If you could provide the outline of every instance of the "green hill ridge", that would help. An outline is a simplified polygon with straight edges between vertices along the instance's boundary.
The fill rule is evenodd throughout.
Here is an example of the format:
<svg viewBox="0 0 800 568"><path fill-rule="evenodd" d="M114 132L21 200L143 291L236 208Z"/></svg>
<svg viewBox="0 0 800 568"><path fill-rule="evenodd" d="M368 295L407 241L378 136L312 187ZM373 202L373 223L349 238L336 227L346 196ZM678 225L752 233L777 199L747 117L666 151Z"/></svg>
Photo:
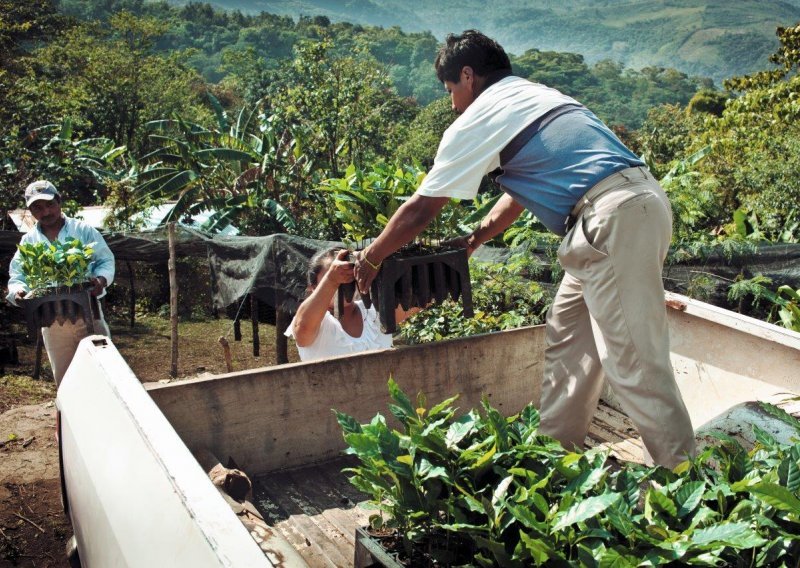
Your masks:
<svg viewBox="0 0 800 568"><path fill-rule="evenodd" d="M430 31L440 40L448 33L474 27L498 39L508 51L519 55L531 48L580 53L589 63L608 58L636 69L648 66L673 67L688 74L710 77L719 85L724 78L763 69L764 62L778 45L775 33L776 27L792 25L800 20L800 1L758 0L715 1L701 0L518 0L500 0L489 3L477 0L439 0L427 3L398 0L215 0L212 5L225 9L253 13L264 11L293 17L322 15L332 20L387 27L398 26L407 32ZM187 4L185 0L169 0L173 5Z"/></svg>

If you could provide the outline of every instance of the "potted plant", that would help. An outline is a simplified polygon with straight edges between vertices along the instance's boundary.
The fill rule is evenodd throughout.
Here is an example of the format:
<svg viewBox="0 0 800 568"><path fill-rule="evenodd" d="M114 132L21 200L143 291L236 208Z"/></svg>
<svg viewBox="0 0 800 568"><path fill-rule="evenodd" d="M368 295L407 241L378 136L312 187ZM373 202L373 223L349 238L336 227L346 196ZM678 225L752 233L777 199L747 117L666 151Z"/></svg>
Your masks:
<svg viewBox="0 0 800 568"><path fill-rule="evenodd" d="M454 248L443 246L432 246L415 243L401 249L384 260L378 273L370 288L370 293L364 297L365 305L376 304L383 330L387 333L396 332L395 310L398 305L405 310L415 307L423 308L432 304L442 304L448 297L455 301L461 299L463 306L463 314L467 317L473 317L471 285L467 252L462 248Z"/></svg>
<svg viewBox="0 0 800 568"><path fill-rule="evenodd" d="M395 566L620 566L694 565L717 566L798 566L800 554L800 421L776 407L760 402L766 412L798 431L791 445L781 444L768 432L754 425L757 446L750 451L725 433L716 433L716 441L701 449L696 457L671 470L628 463L610 463L607 450L567 451L554 440L538 433L539 412L530 404L517 415L505 418L484 399L481 410L457 414L453 397L429 408L421 394L414 403L390 378L391 412L402 427L391 429L380 413L368 425L335 411L350 453L360 462L349 470L351 483L370 496L370 503L379 511L356 537L356 559L367 559L360 565ZM387 563L362 543L366 534L375 545L394 544Z"/></svg>
<svg viewBox="0 0 800 568"><path fill-rule="evenodd" d="M30 290L23 300L26 313L29 335L35 337L40 327L48 327L56 321L62 323L67 320L74 323L79 316L84 319L91 331L93 319L89 292L90 266L94 243L85 244L76 238L50 243L25 243L17 245L21 263L20 267Z"/></svg>

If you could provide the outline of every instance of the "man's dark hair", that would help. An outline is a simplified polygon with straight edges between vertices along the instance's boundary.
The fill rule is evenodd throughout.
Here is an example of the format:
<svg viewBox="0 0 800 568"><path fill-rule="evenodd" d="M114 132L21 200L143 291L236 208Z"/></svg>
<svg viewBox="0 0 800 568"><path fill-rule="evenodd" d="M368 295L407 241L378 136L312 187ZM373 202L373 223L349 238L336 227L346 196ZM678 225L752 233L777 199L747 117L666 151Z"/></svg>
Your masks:
<svg viewBox="0 0 800 568"><path fill-rule="evenodd" d="M464 66L470 66L477 75L486 77L498 71L511 71L511 64L508 56L501 46L494 40L475 30L466 30L460 35L449 34L445 41L445 45L440 48L434 63L437 76L440 82L449 81L457 84L460 80L460 72Z"/></svg>

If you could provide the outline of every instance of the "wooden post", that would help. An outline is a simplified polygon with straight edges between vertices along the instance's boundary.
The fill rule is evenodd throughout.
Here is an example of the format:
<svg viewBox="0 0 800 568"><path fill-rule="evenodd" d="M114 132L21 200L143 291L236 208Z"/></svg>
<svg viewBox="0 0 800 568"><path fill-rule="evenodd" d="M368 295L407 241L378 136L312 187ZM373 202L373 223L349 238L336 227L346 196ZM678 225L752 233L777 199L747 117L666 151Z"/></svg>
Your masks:
<svg viewBox="0 0 800 568"><path fill-rule="evenodd" d="M168 223L168 240L169 254L168 267L170 290L170 313L171 335L171 367L170 374L173 378L177 377L178 371L178 299L176 268L175 237L175 222Z"/></svg>
<svg viewBox="0 0 800 568"><path fill-rule="evenodd" d="M130 292L129 299L130 303L129 320L129 324L131 329L133 329L135 325L135 305L136 301L135 280L133 269L130 261L128 259L126 263L128 270L129 276Z"/></svg>
<svg viewBox="0 0 800 568"><path fill-rule="evenodd" d="M253 356L258 358L260 350L259 329L259 302L256 296L251 293L250 296L250 305L252 329L253 349Z"/></svg>
<svg viewBox="0 0 800 568"><path fill-rule="evenodd" d="M288 339L284 334L290 321L289 314L279 307L276 307L276 363L281 364L288 363Z"/></svg>
<svg viewBox="0 0 800 568"><path fill-rule="evenodd" d="M36 380L40 378L41 369L41 365L43 346L43 340L42 335L41 328L37 328L36 342L35 349L35 358L33 374L32 378Z"/></svg>
<svg viewBox="0 0 800 568"><path fill-rule="evenodd" d="M234 341L241 341L242 337L241 332L241 326L240 315L238 311L233 322L234 334Z"/></svg>
<svg viewBox="0 0 800 568"><path fill-rule="evenodd" d="M226 365L227 372L232 372L233 370L232 357L230 348L229 343L225 337L221 336L218 340L223 349L223 353Z"/></svg>

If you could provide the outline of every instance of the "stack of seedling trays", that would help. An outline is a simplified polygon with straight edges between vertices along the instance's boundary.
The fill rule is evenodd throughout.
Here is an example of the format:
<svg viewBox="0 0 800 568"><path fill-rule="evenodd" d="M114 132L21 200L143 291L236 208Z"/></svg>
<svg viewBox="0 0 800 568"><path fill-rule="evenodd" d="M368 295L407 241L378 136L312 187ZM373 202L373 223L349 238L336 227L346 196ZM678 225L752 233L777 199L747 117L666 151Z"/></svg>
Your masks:
<svg viewBox="0 0 800 568"><path fill-rule="evenodd" d="M92 305L93 298L90 294L91 284L85 284L68 287L57 287L49 288L42 293L25 299L21 302L25 309L28 332L29 337L33 338L37 337L38 330L43 327L49 327L57 322L63 324L66 320L75 323L80 317L85 321L87 330L90 334L94 332Z"/></svg>
<svg viewBox="0 0 800 568"><path fill-rule="evenodd" d="M392 333L396 332L395 309L400 305L405 311L415 307L423 308L436 304L440 304L449 298L455 301L461 299L464 316L473 317L472 296L467 252L465 248L435 247L417 244L405 247L384 260L368 294L362 298L366 306L375 305L379 315L382 328L385 333ZM345 299L351 301L355 292L355 284L340 286L338 297L339 311Z"/></svg>

